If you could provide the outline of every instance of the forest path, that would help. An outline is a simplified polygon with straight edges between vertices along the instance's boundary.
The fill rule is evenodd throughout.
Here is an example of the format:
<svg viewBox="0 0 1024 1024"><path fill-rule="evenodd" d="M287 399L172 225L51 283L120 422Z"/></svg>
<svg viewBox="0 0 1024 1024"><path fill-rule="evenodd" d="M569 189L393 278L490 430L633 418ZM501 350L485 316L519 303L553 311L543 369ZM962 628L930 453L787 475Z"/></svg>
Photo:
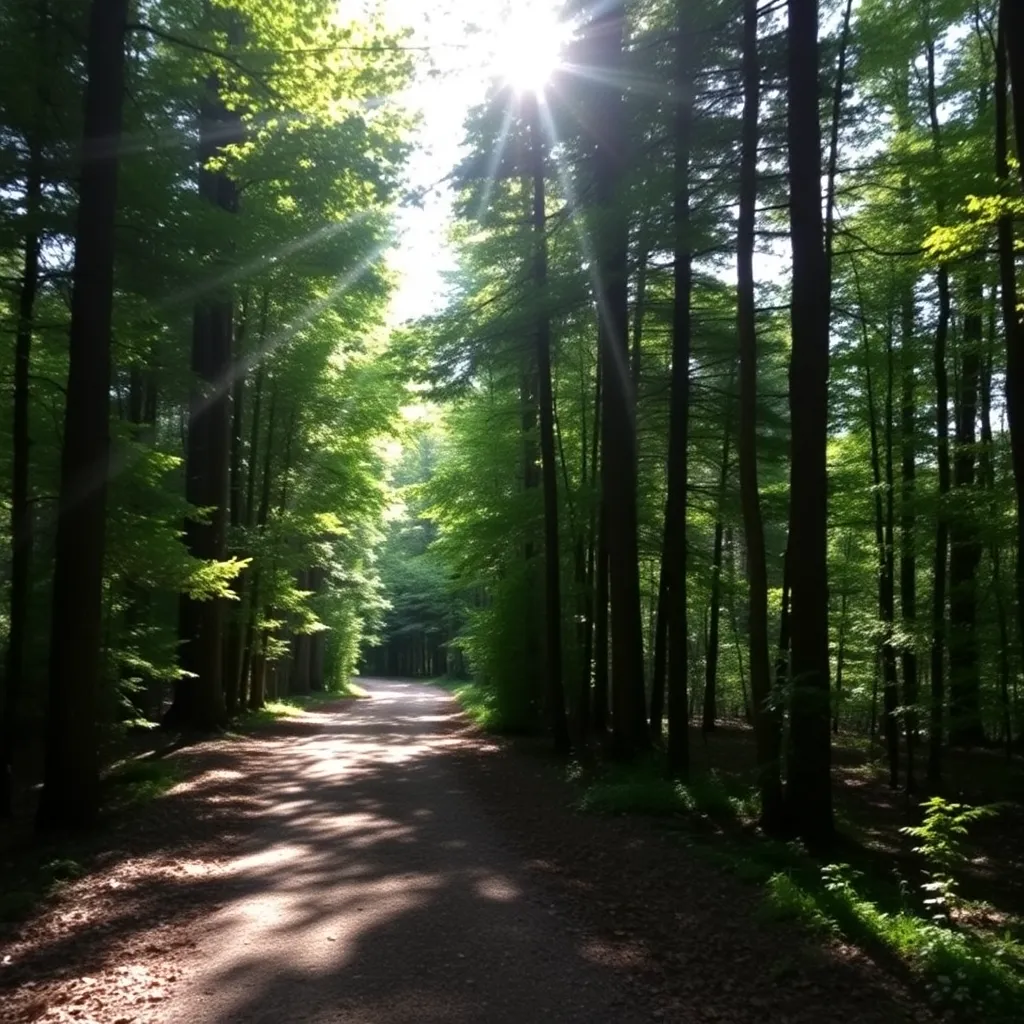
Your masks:
<svg viewBox="0 0 1024 1024"><path fill-rule="evenodd" d="M274 746L259 769L266 809L240 855L222 868L240 894L199 924L196 949L181 965L181 980L155 1020L196 1024L236 1022L359 1022L363 1024L418 1024L425 1022L642 1020L616 1007L607 977L585 957L548 911L528 894L528 883L448 761L461 719L451 697L439 689L403 682L361 680L371 697L319 712L317 732L307 738Z"/></svg>
<svg viewBox="0 0 1024 1024"><path fill-rule="evenodd" d="M810 941L795 930L759 920L760 894L689 850L686 835L657 823L573 813L578 791L549 762L478 733L443 690L405 682L361 679L371 698L333 702L247 735L212 739L168 755L182 763L186 780L99 838L85 877L66 883L38 915L12 931L0 929L0 1024L492 1024L639 1024L643 1021L814 1024L890 1024L931 1019L905 986L850 948Z"/></svg>

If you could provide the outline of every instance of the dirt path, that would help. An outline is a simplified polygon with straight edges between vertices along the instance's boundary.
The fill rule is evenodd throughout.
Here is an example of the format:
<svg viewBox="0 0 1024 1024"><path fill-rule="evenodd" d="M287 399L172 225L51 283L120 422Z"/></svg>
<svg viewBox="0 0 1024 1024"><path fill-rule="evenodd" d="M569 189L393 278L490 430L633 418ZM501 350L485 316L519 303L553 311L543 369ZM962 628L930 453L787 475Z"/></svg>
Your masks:
<svg viewBox="0 0 1024 1024"><path fill-rule="evenodd" d="M0 1023L159 1024L485 1024L678 1022L891 1024L931 1019L910 991L855 950L812 940L785 926L759 921L757 890L738 883L656 823L574 814L563 770L471 730L446 692L414 684L371 680L369 700L338 702L248 737L218 739L177 752L189 779L106 836L87 876L68 884L38 916L11 934L0 931Z"/></svg>
<svg viewBox="0 0 1024 1024"><path fill-rule="evenodd" d="M39 929L32 929L13 950L11 965L34 977L10 1001L21 1019L126 1022L358 1022L362 1024L411 1024L415 1022L638 1021L608 978L553 915L498 836L478 800L464 789L448 754L461 740L459 715L447 693L415 684L370 681L371 699L346 702L309 715L281 736L259 737L198 750L200 775L165 799L170 820L156 820L142 849L67 893ZM200 817L210 818L204 837Z"/></svg>

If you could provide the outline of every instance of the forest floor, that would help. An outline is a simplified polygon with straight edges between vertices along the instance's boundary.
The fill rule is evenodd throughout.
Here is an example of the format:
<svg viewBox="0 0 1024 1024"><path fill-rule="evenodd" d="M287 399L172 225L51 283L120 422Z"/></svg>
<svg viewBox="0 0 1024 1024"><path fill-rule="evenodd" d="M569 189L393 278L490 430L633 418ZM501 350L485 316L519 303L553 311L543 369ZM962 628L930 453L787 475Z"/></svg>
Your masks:
<svg viewBox="0 0 1024 1024"><path fill-rule="evenodd" d="M167 754L182 781L138 811L123 816L89 855L83 876L66 880L28 920L0 931L0 1021L92 1022L96 1024L308 1021L369 1024L507 1022L878 1022L932 1019L907 984L850 947L809 937L788 923L763 919L757 893L654 823L579 813L577 789L549 764L470 727L451 696L437 688L378 680L366 682L370 699L325 704L239 737L212 740Z"/></svg>

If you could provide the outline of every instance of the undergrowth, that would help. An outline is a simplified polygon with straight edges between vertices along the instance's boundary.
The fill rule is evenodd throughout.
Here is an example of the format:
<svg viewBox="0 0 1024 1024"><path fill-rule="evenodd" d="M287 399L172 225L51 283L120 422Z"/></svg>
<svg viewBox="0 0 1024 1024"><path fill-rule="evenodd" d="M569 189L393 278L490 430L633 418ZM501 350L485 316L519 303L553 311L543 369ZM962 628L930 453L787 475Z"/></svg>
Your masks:
<svg viewBox="0 0 1024 1024"><path fill-rule="evenodd" d="M959 1017L997 1022L1024 1021L1024 947L1010 932L995 934L966 927L970 914L957 915L957 909L973 909L957 900L956 874L966 861L960 848L969 824L992 813L988 810L947 803L937 798L923 804L924 823L904 831L917 842L924 882L912 886L905 880L856 871L846 864L820 864L798 844L765 840L752 827L758 816L757 795L711 772L684 783L667 779L657 758L639 766L606 766L594 773L573 764L569 776L583 787L580 808L590 813L646 815L664 818L695 854L764 891L761 919L793 921L812 932L856 945L877 959L909 974L936 1008ZM703 819L721 826L712 835L695 827Z"/></svg>
<svg viewBox="0 0 1024 1024"><path fill-rule="evenodd" d="M613 766L607 768L585 787L580 803L581 809L591 812L609 814L641 814L655 816L687 815L700 814L710 818L744 822L753 820L757 813L756 795L748 789L730 782L714 771L701 775L685 783L666 778L653 761L648 765L627 767Z"/></svg>
<svg viewBox="0 0 1024 1024"><path fill-rule="evenodd" d="M454 680L447 678L439 678L432 682L451 693L467 716L478 726L485 731L496 734L511 734L519 731L503 712L497 696L493 690L475 681Z"/></svg>
<svg viewBox="0 0 1024 1024"><path fill-rule="evenodd" d="M329 691L318 691L304 695L291 695L267 701L261 709L243 711L236 720L237 725L246 730L257 729L272 725L285 719L300 718L309 710L344 699L361 699L368 696L367 691L357 684L350 681L342 689Z"/></svg>

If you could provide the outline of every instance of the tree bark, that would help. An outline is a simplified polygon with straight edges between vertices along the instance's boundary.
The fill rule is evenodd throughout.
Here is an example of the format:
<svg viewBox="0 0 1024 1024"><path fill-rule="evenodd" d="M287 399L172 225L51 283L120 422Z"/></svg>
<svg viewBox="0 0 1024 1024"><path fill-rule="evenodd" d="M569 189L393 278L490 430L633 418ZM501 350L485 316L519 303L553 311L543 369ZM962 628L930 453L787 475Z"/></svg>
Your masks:
<svg viewBox="0 0 1024 1024"><path fill-rule="evenodd" d="M604 406L602 430L603 470L602 481L611 599L612 713L612 753L626 759L649 747L643 672L644 659L639 575L636 440L633 391L628 369L628 222L621 197L626 172L627 138L622 80L625 4L620 0L599 7L587 28L602 82L593 85L598 104L593 153L594 194L601 221L597 249L599 349L602 362Z"/></svg>
<svg viewBox="0 0 1024 1024"><path fill-rule="evenodd" d="M743 0L743 75L744 89L737 254L737 329L739 340L739 427L738 450L740 496L745 536L749 590L749 652L752 694L751 708L754 724L762 826L769 835L780 835L784 829L783 793L780 776L781 722L778 703L772 697L768 632L768 587L764 529L758 486L757 444L757 346L754 265L760 90L760 65L757 42L758 0Z"/></svg>
<svg viewBox="0 0 1024 1024"><path fill-rule="evenodd" d="M1008 214L1000 217L998 225L998 249L1001 304L1006 352L1006 408L1009 427L1016 507L1016 534L1017 556L1015 573L1018 637L1018 644L1024 646L1024 321L1017 307L1014 219ZM1008 71L1012 71L1018 158L1024 184L1024 14L1019 3L1004 0L1001 8L996 57L995 108L996 120L996 175L1004 194L1010 192L1008 103L1007 88Z"/></svg>
<svg viewBox="0 0 1024 1024"><path fill-rule="evenodd" d="M799 554L791 566L792 611L791 702L787 795L787 812L797 834L814 846L830 842L834 828L832 807L827 562L827 486L826 453L828 424L829 302L823 235L819 109L818 0L790 0L788 28L788 134L791 240L793 249L790 390L792 444L790 536L799 540Z"/></svg>
<svg viewBox="0 0 1024 1024"><path fill-rule="evenodd" d="M906 746L907 755L906 785L909 792L915 789L915 754L918 736L917 707L919 686L916 647L917 592L916 461L917 428L916 417L916 375L915 314L913 284L909 283L902 291L901 304L901 519L900 584L901 612L904 634L902 658Z"/></svg>
<svg viewBox="0 0 1024 1024"><path fill-rule="evenodd" d="M690 212L690 169L694 100L695 48L692 44L693 35L688 24L688 5L679 5L674 78L674 163L673 206L674 248L671 387L667 495L664 537L668 583L668 728L667 767L671 776L685 779L689 773L688 671L687 508L689 474L688 457L689 442L692 274L692 246Z"/></svg>
<svg viewBox="0 0 1024 1024"><path fill-rule="evenodd" d="M959 388L955 406L955 439L953 463L953 494L957 500L950 524L949 601L949 743L954 746L969 747L983 745L984 735L981 714L980 670L977 631L977 574L981 553L974 503L976 484L975 450L977 442L976 427L982 334L982 289L977 267L969 265L965 272L964 291L965 307L960 358Z"/></svg>
<svg viewBox="0 0 1024 1024"><path fill-rule="evenodd" d="M562 621L557 476L555 440L550 318L548 307L548 267L546 229L546 152L539 112L539 99L534 95L531 104L532 179L533 201L532 219L533 235L533 279L537 309L537 320L534 328L536 361L539 389L540 437L544 510L546 663L548 709L556 752L565 755L571 746L562 673Z"/></svg>
<svg viewBox="0 0 1024 1024"><path fill-rule="evenodd" d="M729 474L730 450L732 435L732 382L730 378L728 405L725 418L715 527L712 556L712 573L709 603L709 622L705 661L705 681L702 714L702 729L705 733L717 728L717 672L719 656L720 633L721 577L724 530L724 513Z"/></svg>
<svg viewBox="0 0 1024 1024"><path fill-rule="evenodd" d="M206 522L190 517L185 522L186 546L195 558L219 561L225 559L229 494L231 414L231 369L234 305L231 284L198 301L194 313L191 358L192 381L186 453L186 499L192 507L210 509ZM182 594L179 607L182 676L176 684L173 704L164 719L167 726L204 731L222 727L227 719L223 687L223 640L224 602L218 598L201 602ZM207 76L200 105L199 194L208 204L231 214L238 211L238 187L225 171L211 169L210 162L223 155L226 146L242 139L240 115L224 107L218 75Z"/></svg>
<svg viewBox="0 0 1024 1024"><path fill-rule="evenodd" d="M33 540L32 512L29 497L29 472L31 449L29 412L30 404L30 366L35 304L39 281L42 236L39 221L42 193L42 157L37 140L30 136L25 195L25 232L14 354L11 490L11 562L8 600L9 624L0 715L0 819L13 815L14 750L18 733L24 687L25 650L27 638Z"/></svg>
<svg viewBox="0 0 1024 1024"><path fill-rule="evenodd" d="M86 85L69 336L69 371L60 476L59 516L56 531L50 649L46 763L37 820L39 828L87 827L96 820L99 798L97 703L102 671L102 602L108 468L112 322L118 177L124 91L127 0L93 0L90 10L86 60Z"/></svg>

